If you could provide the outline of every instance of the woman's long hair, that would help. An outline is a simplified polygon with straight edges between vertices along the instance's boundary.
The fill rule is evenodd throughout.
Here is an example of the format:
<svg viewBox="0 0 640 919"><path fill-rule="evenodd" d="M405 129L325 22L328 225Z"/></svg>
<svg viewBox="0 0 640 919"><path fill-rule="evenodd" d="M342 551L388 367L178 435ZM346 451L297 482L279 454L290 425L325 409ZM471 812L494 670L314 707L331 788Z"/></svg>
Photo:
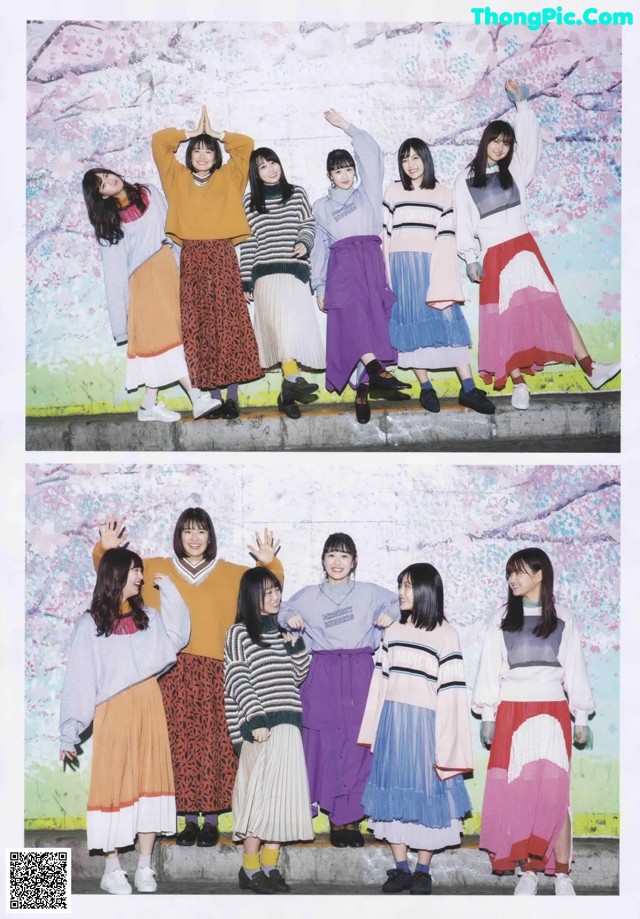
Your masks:
<svg viewBox="0 0 640 919"><path fill-rule="evenodd" d="M222 155L219 141L215 138L205 133L191 137L187 145L185 156L185 164L192 173L197 171L192 164L192 153L195 147L199 146L203 146L214 153L214 160L210 175L222 166Z"/></svg>
<svg viewBox="0 0 640 919"><path fill-rule="evenodd" d="M108 173L117 176L123 183L123 188L130 203L135 205L143 214L147 208L142 195L142 189L148 190L144 185L128 183L122 176L109 169L98 167L87 170L82 181L82 189L88 216L93 228L98 242L105 242L111 245L117 244L125 236L121 226L120 209L116 197L103 198L99 191L100 181L100 174Z"/></svg>
<svg viewBox="0 0 640 919"><path fill-rule="evenodd" d="M262 647L266 646L261 637L261 633L264 621L264 617L261 611L266 590L270 585L282 589L279 579L268 569L261 567L256 567L247 570L242 576L240 583L236 616L235 622L244 624L253 643Z"/></svg>
<svg viewBox="0 0 640 919"><path fill-rule="evenodd" d="M542 622L534 628L533 634L539 637L546 638L555 631L557 624L557 616L554 600L554 573L552 564L548 556L542 549L535 547L529 547L514 553L508 560L506 566L506 579L515 571L542 572L540 599ZM524 622L523 598L515 596L509 586L508 591L508 599L505 605L506 613L501 624L501 629L508 632L521 632Z"/></svg>
<svg viewBox="0 0 640 919"><path fill-rule="evenodd" d="M251 152L249 170L250 198L250 210L259 213L266 213L265 192L265 184L259 173L260 161L264 161L278 164L282 170L278 185L282 196L282 203L286 204L293 194L295 187L287 179L279 157L270 147L260 147Z"/></svg>
<svg viewBox="0 0 640 919"><path fill-rule="evenodd" d="M515 133L511 124L502 120L497 120L489 123L483 133L475 156L469 165L471 182L474 187L485 187L489 143L501 136L510 146L508 154L495 165L498 165L500 186L504 189L512 188L513 180L508 168L513 156L515 141Z"/></svg>
<svg viewBox="0 0 640 919"><path fill-rule="evenodd" d="M182 541L183 530L191 528L204 528L209 534L209 540L204 555L204 560L211 561L217 556L217 541L214 526L210 516L202 507L188 507L181 513L175 525L173 539L173 547L175 555L181 560L187 557Z"/></svg>
<svg viewBox="0 0 640 919"><path fill-rule="evenodd" d="M112 634L115 624L119 617L123 599L122 594L132 568L144 569L142 559L137 553L125 548L112 548L105 552L98 567L97 578L89 610L97 627L97 635L108 637ZM148 617L144 610L142 598L139 594L127 599L131 607L133 620L139 631L148 628Z"/></svg>
<svg viewBox="0 0 640 919"><path fill-rule="evenodd" d="M400 145L397 156L399 173L402 185L405 190L413 190L413 185L412 181L403 168L403 159L408 156L413 149L420 158L424 167L424 173L421 180L420 188L427 189L432 189L436 186L435 170L432 155L428 145L423 139L413 137L407 139Z"/></svg>
<svg viewBox="0 0 640 919"><path fill-rule="evenodd" d="M409 610L402 610L400 620L402 624L406 623L409 619L416 628L432 631L446 619L444 611L443 583L438 570L432 565L428 563L416 563L407 567L398 575L397 582L399 588L405 576L410 580L413 592L413 608Z"/></svg>

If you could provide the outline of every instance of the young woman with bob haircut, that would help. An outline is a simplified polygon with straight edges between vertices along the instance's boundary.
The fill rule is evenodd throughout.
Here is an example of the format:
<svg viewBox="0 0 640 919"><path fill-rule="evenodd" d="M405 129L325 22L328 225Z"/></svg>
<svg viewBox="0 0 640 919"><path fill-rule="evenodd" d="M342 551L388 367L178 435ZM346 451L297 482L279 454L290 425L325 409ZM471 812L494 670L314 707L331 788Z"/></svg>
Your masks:
<svg viewBox="0 0 640 919"><path fill-rule="evenodd" d="M281 631L277 619L281 598L281 582L267 569L247 570L241 580L235 624L230 628L226 639L224 664L225 706L230 736L240 759L233 795L234 840L243 840L243 863L239 873L239 887L260 894L284 893L290 889L277 868L281 843L313 839L313 831L308 783L301 737L302 720L299 687L308 672L310 660L303 639Z"/></svg>
<svg viewBox="0 0 640 919"><path fill-rule="evenodd" d="M132 391L144 384L145 393L138 411L138 420L169 422L180 420L181 415L157 401L158 389L178 381L191 399L194 419L201 417L218 407L209 394L193 387L186 364L181 332L178 269L174 248L165 234L167 204L162 194L155 186L129 182L122 176L101 166L87 170L82 181L83 194L89 219L100 247L107 305L113 336L117 344L127 343L127 356L125 388Z"/></svg>
<svg viewBox="0 0 640 919"><path fill-rule="evenodd" d="M100 888L111 894L131 894L132 888L119 864L118 849L131 846L138 839L139 857L133 885L140 892L155 892L157 885L150 860L157 833L168 835L174 833L176 812L174 786L166 720L157 678L176 663L176 655L188 641L190 629L189 611L176 588L166 576L156 575L152 584L158 589L163 612L142 603L143 564L139 555L124 548L111 548L102 556L90 607L76 622L67 661L60 711L61 760L76 764L81 736L93 721L93 746L87 816L87 843L89 850L102 849L107 857Z"/></svg>
<svg viewBox="0 0 640 919"><path fill-rule="evenodd" d="M143 596L152 594L149 586L155 574L164 574L173 581L190 610L192 626L189 643L178 656L177 666L160 681L167 716L175 778L177 812L185 817L185 824L175 841L181 846L212 847L219 839L218 814L230 810L237 760L228 734L224 709L224 686L223 661L226 632L235 619L240 581L247 567L218 558L216 533L210 515L202 507L187 507L179 516L173 532L173 556L144 559L149 582L143 588ZM255 533L255 544L248 547L258 566L268 568L282 580L283 568L276 556L280 544L266 528L263 534ZM100 540L94 549L94 564L99 560L105 549L128 541L124 521L110 516L100 530ZM203 814L203 823L199 828L199 814Z"/></svg>
<svg viewBox="0 0 640 919"><path fill-rule="evenodd" d="M309 676L301 688L303 715L303 737L312 801L330 816L330 843L337 848L362 847L365 842L358 825L365 815L360 799L368 777L371 759L367 750L358 746L357 740L373 668L373 653L380 643L383 630L400 616L396 594L372 583L356 581L355 574L358 560L355 542L349 534L337 532L327 536L321 555L323 574L321 583L303 588L282 605L278 622L284 628L301 632L312 657Z"/></svg>
<svg viewBox="0 0 640 919"><path fill-rule="evenodd" d="M376 660L358 743L369 745L373 754L370 777L361 800L375 838L388 840L396 863L382 887L383 893L398 893L409 889L411 894L428 895L432 889L430 865L434 850L460 845L463 818L471 812L471 803L462 777L473 769L467 695L463 661L457 632L445 618L442 577L433 565L418 562L405 568L397 577L401 619L386 630ZM408 848L417 850L417 864L412 874L408 861Z"/></svg>
<svg viewBox="0 0 640 919"><path fill-rule="evenodd" d="M572 860L570 802L570 767L572 742L583 747L588 741L587 723L595 708L577 626L571 611L555 604L553 566L546 552L533 546L514 553L505 564L508 587L507 603L490 621L482 650L472 701L472 711L482 718L482 740L490 752L483 804L480 847L488 852L494 873L513 872L519 865L520 879L514 891L516 895L536 895L540 872L555 876L555 895L575 895L569 874Z"/></svg>

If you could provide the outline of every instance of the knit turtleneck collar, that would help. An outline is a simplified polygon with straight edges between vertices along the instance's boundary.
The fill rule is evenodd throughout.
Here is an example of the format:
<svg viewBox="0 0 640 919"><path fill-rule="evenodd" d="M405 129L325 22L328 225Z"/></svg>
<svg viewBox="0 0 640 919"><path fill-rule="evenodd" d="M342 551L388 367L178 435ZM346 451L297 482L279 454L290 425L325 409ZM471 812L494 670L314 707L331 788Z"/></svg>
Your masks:
<svg viewBox="0 0 640 919"><path fill-rule="evenodd" d="M265 199L274 199L282 196L282 189L279 181L276 185L265 185L264 189L265 195Z"/></svg>
<svg viewBox="0 0 640 919"><path fill-rule="evenodd" d="M261 632L266 633L274 633L279 631L279 627L277 619L277 615L263 615L261 623Z"/></svg>

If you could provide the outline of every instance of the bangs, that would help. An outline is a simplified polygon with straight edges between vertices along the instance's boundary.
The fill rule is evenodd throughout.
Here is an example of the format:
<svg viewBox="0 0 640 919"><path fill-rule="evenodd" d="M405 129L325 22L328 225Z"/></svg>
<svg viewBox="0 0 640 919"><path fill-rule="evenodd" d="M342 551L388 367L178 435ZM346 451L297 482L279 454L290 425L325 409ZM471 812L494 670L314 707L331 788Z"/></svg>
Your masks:
<svg viewBox="0 0 640 919"><path fill-rule="evenodd" d="M339 552L347 554L354 558L356 557L356 551L354 541L346 534L333 534L326 541L323 551L323 556L329 552Z"/></svg>
<svg viewBox="0 0 640 919"><path fill-rule="evenodd" d="M186 515L182 523L182 532L191 529L203 529L211 535L211 528L209 522L208 515L200 508L192 508Z"/></svg>
<svg viewBox="0 0 640 919"><path fill-rule="evenodd" d="M356 168L353 160L344 156L345 157L340 157L332 161L331 167L331 171L336 169L347 168Z"/></svg>
<svg viewBox="0 0 640 919"><path fill-rule="evenodd" d="M205 149L212 152L216 153L217 150L215 138L209 137L209 135L201 135L194 139L194 143L192 149L194 151Z"/></svg>
<svg viewBox="0 0 640 919"><path fill-rule="evenodd" d="M274 163L281 166L281 162L278 156L273 149L265 147L260 147L254 151L252 155L259 165L263 162L270 163Z"/></svg>
<svg viewBox="0 0 640 919"><path fill-rule="evenodd" d="M525 560L521 555L514 555L507 561L505 572L505 577L508 578L511 573L518 572L528 573L534 570Z"/></svg>
<svg viewBox="0 0 640 919"><path fill-rule="evenodd" d="M137 569L144 570L144 566L142 558L136 553L130 550L129 550L131 557L131 565L130 569Z"/></svg>

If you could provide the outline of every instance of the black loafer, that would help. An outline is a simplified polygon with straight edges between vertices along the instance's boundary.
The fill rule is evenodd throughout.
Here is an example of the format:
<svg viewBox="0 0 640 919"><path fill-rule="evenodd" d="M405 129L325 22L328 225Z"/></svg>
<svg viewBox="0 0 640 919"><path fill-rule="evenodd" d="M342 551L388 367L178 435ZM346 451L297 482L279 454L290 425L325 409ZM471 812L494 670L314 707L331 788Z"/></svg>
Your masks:
<svg viewBox="0 0 640 919"><path fill-rule="evenodd" d="M421 389L419 400L422 407L429 412L436 413L440 412L441 406L437 395L435 389L431 388L424 389Z"/></svg>
<svg viewBox="0 0 640 919"><path fill-rule="evenodd" d="M410 389L412 385L398 379L389 371L382 367L381 371L374 374L370 373L370 386L380 390L390 389L397 390Z"/></svg>
<svg viewBox="0 0 640 919"><path fill-rule="evenodd" d="M218 827L212 824L205 822L199 832L197 838L196 845L199 847L212 847L216 845L219 839L219 832Z"/></svg>
<svg viewBox="0 0 640 919"><path fill-rule="evenodd" d="M358 423L365 425L370 421L371 413L370 405L368 400L369 388L367 384L361 384L357 387L355 401L355 412Z"/></svg>
<svg viewBox="0 0 640 919"><path fill-rule="evenodd" d="M432 879L429 872L415 871L412 876L412 885L410 891L411 895L430 895L432 892Z"/></svg>
<svg viewBox="0 0 640 919"><path fill-rule="evenodd" d="M291 419L299 419L301 416L301 410L294 400L285 401L282 395L279 395L277 400L278 410Z"/></svg>
<svg viewBox="0 0 640 919"><path fill-rule="evenodd" d="M221 419L225 417L225 409L226 403L223 399L220 406L219 406L207 414L207 418L217 420Z"/></svg>
<svg viewBox="0 0 640 919"><path fill-rule="evenodd" d="M282 393L285 400L291 400L305 397L314 393L319 389L318 385L314 383L310 383L302 377L298 377L293 381L284 379L282 383Z"/></svg>
<svg viewBox="0 0 640 919"><path fill-rule="evenodd" d="M233 420L239 418L239 409L237 401L233 399L227 399L223 404L222 418L229 420Z"/></svg>
<svg viewBox="0 0 640 919"><path fill-rule="evenodd" d="M268 879L277 893L285 893L290 891L290 887L284 879L276 867L268 872Z"/></svg>
<svg viewBox="0 0 640 919"><path fill-rule="evenodd" d="M495 414L495 405L487 396L486 391L475 388L469 392L465 392L461 389L459 394L458 401L461 406L467 407L477 412L484 414Z"/></svg>
<svg viewBox="0 0 640 919"><path fill-rule="evenodd" d="M348 839L348 832L345 826L336 826L330 823L330 830L329 839L332 846L339 848L346 848L349 846Z"/></svg>
<svg viewBox="0 0 640 919"><path fill-rule="evenodd" d="M399 893L412 888L413 880L413 876L410 872L395 868L387 871L387 881L382 885L382 893Z"/></svg>
<svg viewBox="0 0 640 919"><path fill-rule="evenodd" d="M347 838L348 847L357 848L364 847L365 843L362 833L360 832L358 823L354 822L346 826Z"/></svg>
<svg viewBox="0 0 640 919"><path fill-rule="evenodd" d="M191 846L195 845L198 837L198 826L194 822L187 821L185 827L176 837L176 844L179 846Z"/></svg>
<svg viewBox="0 0 640 919"><path fill-rule="evenodd" d="M239 888L242 890L250 890L259 894L273 894L277 892L271 881L266 876L262 870L260 870L250 876L241 868L238 875L239 881Z"/></svg>

